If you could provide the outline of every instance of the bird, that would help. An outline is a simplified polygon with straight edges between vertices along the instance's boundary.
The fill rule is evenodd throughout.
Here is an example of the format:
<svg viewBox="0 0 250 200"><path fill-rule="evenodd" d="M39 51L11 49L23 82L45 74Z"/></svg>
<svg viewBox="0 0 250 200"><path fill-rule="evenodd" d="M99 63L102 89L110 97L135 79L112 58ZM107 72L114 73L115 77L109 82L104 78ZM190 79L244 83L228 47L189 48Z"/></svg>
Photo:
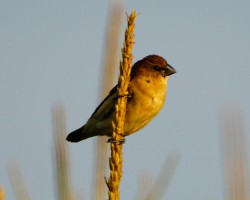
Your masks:
<svg viewBox="0 0 250 200"><path fill-rule="evenodd" d="M162 108L164 104L166 96L169 76L176 73L176 71L163 57L156 55L148 55L134 64L131 69L130 80L128 88L127 103L124 127L124 136L130 135L141 129L151 121L159 112ZM79 142L88 138L96 136L105 136L112 137L112 122L115 112L115 105L119 96L117 93L117 84L110 92L108 95L95 110L85 125L74 131L68 134L66 140L70 142Z"/></svg>

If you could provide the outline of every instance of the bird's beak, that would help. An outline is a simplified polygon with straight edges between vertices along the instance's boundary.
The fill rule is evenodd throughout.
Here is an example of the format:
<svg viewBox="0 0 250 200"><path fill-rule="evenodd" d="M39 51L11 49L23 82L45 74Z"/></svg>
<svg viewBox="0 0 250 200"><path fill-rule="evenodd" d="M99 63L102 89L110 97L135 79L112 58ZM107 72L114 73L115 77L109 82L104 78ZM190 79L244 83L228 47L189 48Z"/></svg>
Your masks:
<svg viewBox="0 0 250 200"><path fill-rule="evenodd" d="M169 76L176 73L176 71L171 65L167 64L166 69L165 68L162 72L162 74L165 78L165 76Z"/></svg>

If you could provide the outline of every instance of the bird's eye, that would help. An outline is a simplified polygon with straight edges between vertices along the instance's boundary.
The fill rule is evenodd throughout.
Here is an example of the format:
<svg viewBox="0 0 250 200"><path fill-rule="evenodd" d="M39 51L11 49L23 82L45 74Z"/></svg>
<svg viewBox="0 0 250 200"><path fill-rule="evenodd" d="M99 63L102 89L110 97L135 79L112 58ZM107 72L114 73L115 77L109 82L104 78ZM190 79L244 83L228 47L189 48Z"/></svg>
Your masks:
<svg viewBox="0 0 250 200"><path fill-rule="evenodd" d="M161 67L159 66L154 66L154 68L153 66L154 70L159 71L161 70Z"/></svg>

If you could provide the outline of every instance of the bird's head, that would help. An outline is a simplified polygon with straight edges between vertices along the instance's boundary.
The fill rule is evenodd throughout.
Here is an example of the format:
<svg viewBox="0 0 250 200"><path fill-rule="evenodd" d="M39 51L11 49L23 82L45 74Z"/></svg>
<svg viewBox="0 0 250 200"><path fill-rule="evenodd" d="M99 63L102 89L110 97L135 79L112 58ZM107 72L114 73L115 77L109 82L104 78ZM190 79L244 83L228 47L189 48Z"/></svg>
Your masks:
<svg viewBox="0 0 250 200"><path fill-rule="evenodd" d="M169 65L165 59L157 55L150 55L135 63L132 69L131 74L131 79L135 78L133 77L141 76L157 78L163 77L164 78L168 77L173 74L177 72L176 71L171 65Z"/></svg>

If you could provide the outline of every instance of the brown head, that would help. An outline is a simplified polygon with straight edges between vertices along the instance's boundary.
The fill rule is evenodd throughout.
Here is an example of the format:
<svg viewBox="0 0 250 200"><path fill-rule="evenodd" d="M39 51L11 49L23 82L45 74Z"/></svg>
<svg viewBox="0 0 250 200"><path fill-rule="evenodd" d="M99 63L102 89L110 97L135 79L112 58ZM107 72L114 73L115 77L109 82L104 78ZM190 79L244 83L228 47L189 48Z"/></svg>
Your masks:
<svg viewBox="0 0 250 200"><path fill-rule="evenodd" d="M146 77L148 76L153 77L157 77L161 76L165 78L177 72L176 71L171 65L169 65L165 59L157 55L150 55L140 60L134 64L131 73L131 79L132 79L137 76L141 76L142 75Z"/></svg>

